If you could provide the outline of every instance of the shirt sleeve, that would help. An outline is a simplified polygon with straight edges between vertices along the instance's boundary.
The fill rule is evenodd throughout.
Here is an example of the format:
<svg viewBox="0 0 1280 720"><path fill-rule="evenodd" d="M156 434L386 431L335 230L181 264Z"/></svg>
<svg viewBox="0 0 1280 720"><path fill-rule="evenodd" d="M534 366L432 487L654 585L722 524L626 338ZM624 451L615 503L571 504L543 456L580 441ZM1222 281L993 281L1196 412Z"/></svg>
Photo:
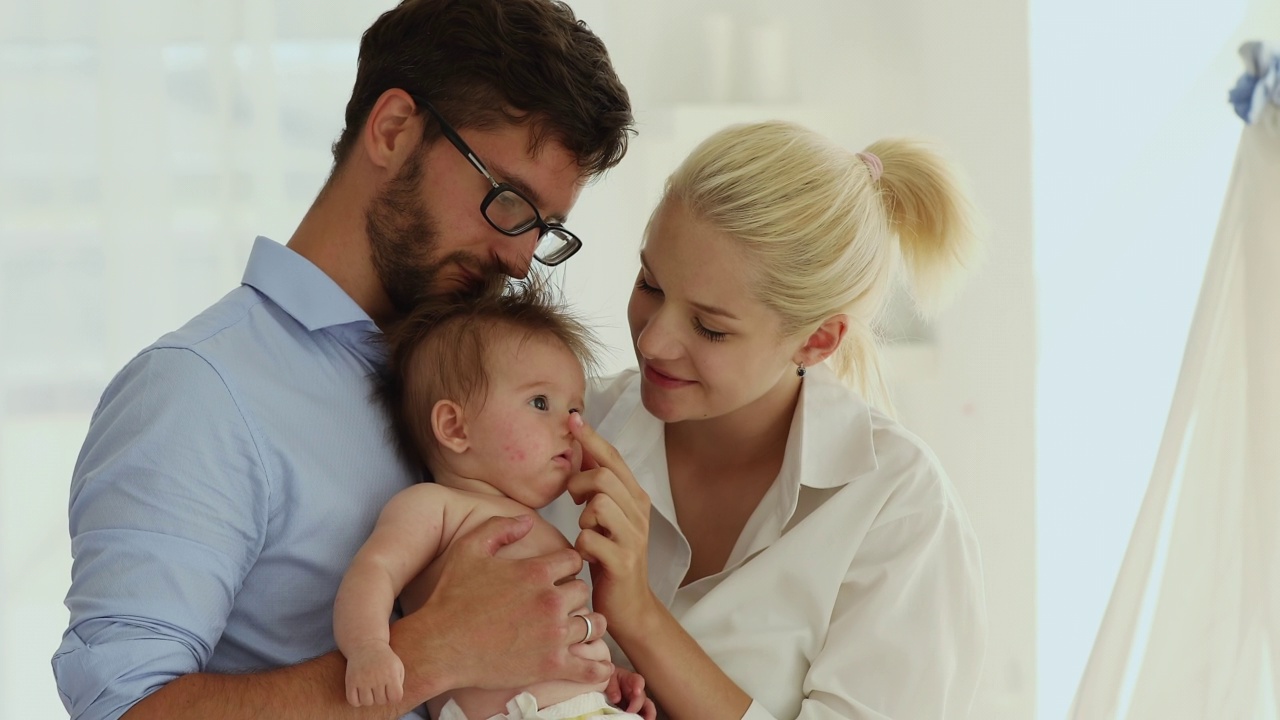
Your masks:
<svg viewBox="0 0 1280 720"><path fill-rule="evenodd" d="M968 717L979 679L985 648L987 619L980 558L976 538L959 504L948 503L924 508L873 527L861 545L839 593L825 646L809 668L800 718L915 719L955 720Z"/></svg>
<svg viewBox="0 0 1280 720"><path fill-rule="evenodd" d="M267 527L269 487L255 434L221 375L204 359L189 349L161 348L140 354L111 382L94 416L72 478L69 514L73 567L67 602L70 622L51 664L61 697L73 720L114 720L145 696L179 676L204 669L226 625L237 590L262 549Z"/></svg>
<svg viewBox="0 0 1280 720"><path fill-rule="evenodd" d="M961 506L949 498L941 504L919 507L872 526L857 551L837 597L825 643L812 662L804 683L804 697L797 720L960 720L967 717L977 688L985 649L987 620L981 565L976 537ZM776 720L760 703L753 701L743 720Z"/></svg>

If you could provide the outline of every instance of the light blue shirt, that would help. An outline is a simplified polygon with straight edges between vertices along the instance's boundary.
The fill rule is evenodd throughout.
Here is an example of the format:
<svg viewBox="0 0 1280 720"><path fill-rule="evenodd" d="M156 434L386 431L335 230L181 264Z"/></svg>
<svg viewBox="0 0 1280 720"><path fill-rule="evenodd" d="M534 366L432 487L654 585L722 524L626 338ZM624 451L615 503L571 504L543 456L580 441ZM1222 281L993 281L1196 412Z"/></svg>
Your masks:
<svg viewBox="0 0 1280 720"><path fill-rule="evenodd" d="M72 581L66 600L71 621L52 663L60 694L73 719L116 719L142 698L180 675L199 671L234 673L291 665L333 650L332 606L341 577L389 498L419 477L394 451L386 414L372 395L371 373L382 358L375 324L337 284L310 262L284 246L262 237L256 239L241 287L134 358L109 384L94 415L72 479L69 513L73 560Z"/></svg>

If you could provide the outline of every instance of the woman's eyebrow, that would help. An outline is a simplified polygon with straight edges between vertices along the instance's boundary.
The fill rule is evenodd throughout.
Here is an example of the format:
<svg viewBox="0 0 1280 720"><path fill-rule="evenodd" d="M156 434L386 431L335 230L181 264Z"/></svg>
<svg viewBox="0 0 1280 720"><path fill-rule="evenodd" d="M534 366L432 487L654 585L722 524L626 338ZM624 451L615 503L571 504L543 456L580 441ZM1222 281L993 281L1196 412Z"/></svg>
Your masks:
<svg viewBox="0 0 1280 720"><path fill-rule="evenodd" d="M739 318L728 311L714 306L706 305L701 303L690 301L690 305L709 315L714 315L738 322Z"/></svg>
<svg viewBox="0 0 1280 720"><path fill-rule="evenodd" d="M701 311L706 314L713 315L728 319L734 321L741 321L738 317L732 313L724 309L714 306L692 301L689 301L689 305ZM640 261L643 269L650 275L655 275L649 267L642 250L640 253Z"/></svg>

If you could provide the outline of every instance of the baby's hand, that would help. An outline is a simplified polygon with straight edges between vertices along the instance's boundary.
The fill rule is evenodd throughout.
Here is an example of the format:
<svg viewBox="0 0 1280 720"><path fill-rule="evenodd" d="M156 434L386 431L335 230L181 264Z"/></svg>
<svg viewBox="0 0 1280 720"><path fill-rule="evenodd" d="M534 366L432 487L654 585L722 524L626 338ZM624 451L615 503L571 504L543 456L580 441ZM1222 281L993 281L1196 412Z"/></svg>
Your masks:
<svg viewBox="0 0 1280 720"><path fill-rule="evenodd" d="M346 694L349 704L357 707L398 703L403 697L404 668L401 660L385 642L371 642L362 645L347 656L346 677Z"/></svg>
<svg viewBox="0 0 1280 720"><path fill-rule="evenodd" d="M627 712L639 715L647 720L655 720L656 714L656 707L645 691L645 684L643 676L616 666L605 691L606 697L611 703Z"/></svg>

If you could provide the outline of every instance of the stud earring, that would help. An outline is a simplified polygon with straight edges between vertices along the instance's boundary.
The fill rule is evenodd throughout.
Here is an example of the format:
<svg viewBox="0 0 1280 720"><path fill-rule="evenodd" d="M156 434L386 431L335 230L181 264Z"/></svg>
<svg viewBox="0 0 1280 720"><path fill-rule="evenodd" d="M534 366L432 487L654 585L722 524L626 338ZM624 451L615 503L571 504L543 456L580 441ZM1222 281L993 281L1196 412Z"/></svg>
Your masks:
<svg viewBox="0 0 1280 720"><path fill-rule="evenodd" d="M801 377L801 378L805 377L806 373L806 369L803 363L798 363L796 371L797 376Z"/></svg>

